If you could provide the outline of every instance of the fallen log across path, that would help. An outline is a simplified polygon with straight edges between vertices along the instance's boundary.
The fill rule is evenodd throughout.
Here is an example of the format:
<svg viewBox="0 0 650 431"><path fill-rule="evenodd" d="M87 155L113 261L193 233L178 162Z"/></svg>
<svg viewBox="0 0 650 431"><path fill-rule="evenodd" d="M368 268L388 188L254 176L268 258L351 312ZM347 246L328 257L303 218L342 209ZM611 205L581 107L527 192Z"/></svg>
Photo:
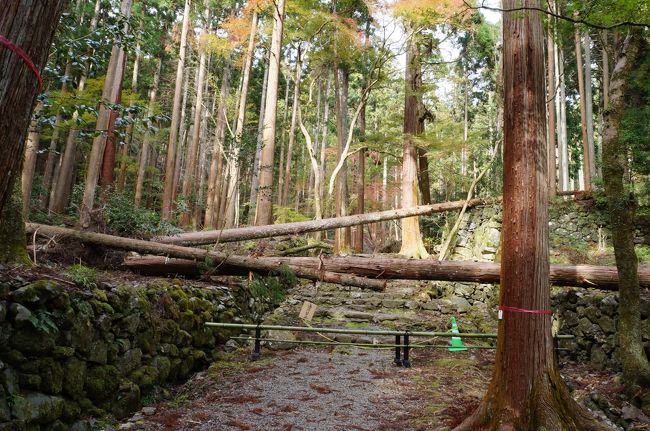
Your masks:
<svg viewBox="0 0 650 431"><path fill-rule="evenodd" d="M197 248L187 247L169 244L162 244L150 241L127 238L104 234L32 223L26 223L26 233L50 236L63 236L73 238L83 242L142 253L147 253L184 259L197 260L203 262L210 258L216 266L223 264L259 273L267 273L277 270L280 264L275 262L252 257L234 255ZM298 277L313 280L319 280L327 282L347 285L376 290L385 290L386 280L366 278L342 273L333 273L317 267L295 267L287 265Z"/></svg>
<svg viewBox="0 0 650 431"><path fill-rule="evenodd" d="M220 230L189 232L176 235L152 238L156 242L172 244L197 245L231 242L273 237L285 235L294 235L384 221L462 209L466 201L462 200L402 209L391 210L332 218L309 221L296 222L263 226L254 226L239 228ZM473 199L467 202L468 208L493 202L482 199Z"/></svg>
<svg viewBox="0 0 650 431"><path fill-rule="evenodd" d="M452 281L463 282L500 283L500 264L487 262L418 260L413 259L353 257L265 257L255 258L275 265L286 264L291 267L318 268L331 272L351 274L371 278ZM550 265L550 280L553 285L597 288L605 290L618 290L618 276L616 267L587 265ZM177 275L196 276L200 274L199 265L194 261L182 259L166 260L157 256L128 257L123 264L126 269L143 274L152 275ZM650 288L650 267L640 266L638 271L641 288ZM244 275L246 272L236 266L225 264L219 268L218 273L222 275Z"/></svg>

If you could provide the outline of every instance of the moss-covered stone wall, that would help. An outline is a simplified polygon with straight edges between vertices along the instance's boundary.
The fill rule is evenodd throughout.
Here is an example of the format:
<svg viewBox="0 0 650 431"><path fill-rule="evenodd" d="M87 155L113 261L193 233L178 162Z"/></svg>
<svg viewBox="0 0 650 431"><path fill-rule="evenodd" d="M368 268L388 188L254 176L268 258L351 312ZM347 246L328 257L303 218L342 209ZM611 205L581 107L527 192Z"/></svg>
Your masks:
<svg viewBox="0 0 650 431"><path fill-rule="evenodd" d="M154 385L182 380L208 363L231 334L205 328L205 321L236 321L240 317L246 319L253 303L246 290L218 287L196 288L177 280L152 282L148 284L103 285L90 291L78 289L55 281L43 280L28 283L20 278L0 275L0 431L85 429L81 416L100 416L107 413L122 417L139 408L141 399Z"/></svg>

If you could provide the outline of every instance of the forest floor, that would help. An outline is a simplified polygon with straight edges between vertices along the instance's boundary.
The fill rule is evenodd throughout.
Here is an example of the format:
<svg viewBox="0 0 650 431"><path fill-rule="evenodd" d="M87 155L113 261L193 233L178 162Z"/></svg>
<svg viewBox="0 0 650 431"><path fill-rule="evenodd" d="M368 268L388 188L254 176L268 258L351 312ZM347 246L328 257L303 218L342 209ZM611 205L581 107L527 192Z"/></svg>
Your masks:
<svg viewBox="0 0 650 431"><path fill-rule="evenodd" d="M385 350L364 350L357 348L337 348L333 349L299 349L277 352L265 350L262 358L255 362L248 361L248 351L239 350L226 355L207 370L197 374L189 381L173 390L172 399L148 405L118 428L149 431L196 430L245 431L290 431L307 430L330 431L449 430L461 422L478 404L489 383L494 361L494 351L449 352L445 350L420 349L412 353L412 369L393 366L393 352ZM562 363L562 373L577 400L591 409L598 419L625 430L650 430L650 419L626 400L616 374L606 371L597 371L584 364Z"/></svg>

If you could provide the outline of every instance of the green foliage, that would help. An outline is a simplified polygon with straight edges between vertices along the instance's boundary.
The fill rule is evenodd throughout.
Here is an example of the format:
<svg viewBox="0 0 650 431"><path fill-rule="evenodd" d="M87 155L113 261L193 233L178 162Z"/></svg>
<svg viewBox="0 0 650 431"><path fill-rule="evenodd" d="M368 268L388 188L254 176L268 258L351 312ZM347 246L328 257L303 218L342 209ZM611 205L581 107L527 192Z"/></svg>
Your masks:
<svg viewBox="0 0 650 431"><path fill-rule="evenodd" d="M285 207L275 206L274 209L275 223L286 223L293 222L306 221L311 220L310 218L290 207Z"/></svg>
<svg viewBox="0 0 650 431"><path fill-rule="evenodd" d="M636 249L636 253L639 260L639 263L644 264L650 264L650 247L648 246L637 246Z"/></svg>
<svg viewBox="0 0 650 431"><path fill-rule="evenodd" d="M116 192L110 196L106 211L106 216L107 226L113 231L121 235L149 236L154 235L164 235L178 232L178 229L168 223L161 221L158 213L145 208L136 208L133 204L133 199L129 194Z"/></svg>
<svg viewBox="0 0 650 431"><path fill-rule="evenodd" d="M66 273L66 274L73 282L79 286L84 288L89 289L96 287L98 278L97 271L93 268L88 267L81 264L75 264L70 267Z"/></svg>
<svg viewBox="0 0 650 431"><path fill-rule="evenodd" d="M253 298L264 301L269 301L273 303L280 303L286 296L286 291L296 285L298 280L295 274L290 268L285 265L281 265L278 269L272 272L267 277L257 277L249 283L249 289Z"/></svg>
<svg viewBox="0 0 650 431"><path fill-rule="evenodd" d="M28 318L28 319L35 329L48 334L54 334L58 333L58 328L51 318L50 319L51 315L48 311L40 310L35 313L31 313Z"/></svg>

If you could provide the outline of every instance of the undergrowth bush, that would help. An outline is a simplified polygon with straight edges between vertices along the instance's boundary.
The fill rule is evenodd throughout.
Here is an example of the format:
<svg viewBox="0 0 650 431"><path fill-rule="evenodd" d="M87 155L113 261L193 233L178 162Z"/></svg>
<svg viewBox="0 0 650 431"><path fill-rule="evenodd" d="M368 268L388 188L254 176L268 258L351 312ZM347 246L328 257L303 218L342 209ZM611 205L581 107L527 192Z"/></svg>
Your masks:
<svg viewBox="0 0 650 431"><path fill-rule="evenodd" d="M97 286L97 271L93 268L89 267L79 264L75 264L70 267L66 273L67 276L77 285L84 288L89 289L93 288Z"/></svg>
<svg viewBox="0 0 650 431"><path fill-rule="evenodd" d="M161 221L160 217L158 213L145 208L136 208L133 203L133 197L124 193L115 192L110 196L106 209L106 217L107 227L114 232L121 235L132 236L168 235L179 231L176 227L169 223Z"/></svg>

